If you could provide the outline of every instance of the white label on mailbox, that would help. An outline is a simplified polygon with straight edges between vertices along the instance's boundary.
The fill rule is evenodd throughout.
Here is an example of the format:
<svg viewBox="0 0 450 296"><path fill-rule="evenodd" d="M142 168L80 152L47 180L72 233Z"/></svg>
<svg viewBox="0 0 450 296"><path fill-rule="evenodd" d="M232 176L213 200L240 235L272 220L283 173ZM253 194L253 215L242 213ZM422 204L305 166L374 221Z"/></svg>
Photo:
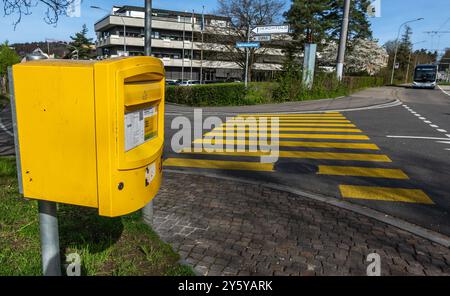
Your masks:
<svg viewBox="0 0 450 296"><path fill-rule="evenodd" d="M146 122L149 123L149 119L157 114L155 107L148 108L128 113L125 114L125 151L128 151L142 144L146 141L150 139L149 135L148 127L146 127ZM151 132L155 132L152 129Z"/></svg>

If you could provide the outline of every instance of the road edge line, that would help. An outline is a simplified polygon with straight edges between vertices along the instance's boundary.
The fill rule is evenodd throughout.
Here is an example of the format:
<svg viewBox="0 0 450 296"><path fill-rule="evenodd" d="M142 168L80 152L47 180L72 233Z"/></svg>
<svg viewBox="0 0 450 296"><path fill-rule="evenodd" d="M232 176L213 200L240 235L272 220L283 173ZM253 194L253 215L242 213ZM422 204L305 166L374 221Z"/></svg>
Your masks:
<svg viewBox="0 0 450 296"><path fill-rule="evenodd" d="M442 92L448 96L450 96L450 92L449 94L446 90L444 90L439 84L438 87Z"/></svg>
<svg viewBox="0 0 450 296"><path fill-rule="evenodd" d="M302 197L307 198L353 212L376 220L395 227L399 229L413 234L450 249L450 237L445 235L401 219L388 215L377 210L338 199L333 197L312 193L282 185L251 180L246 180L228 176L222 176L218 174L201 172L203 173L200 174L196 172L170 169L164 169L165 172L172 173L177 173L181 174L203 176L237 182L255 185L279 191L286 192Z"/></svg>

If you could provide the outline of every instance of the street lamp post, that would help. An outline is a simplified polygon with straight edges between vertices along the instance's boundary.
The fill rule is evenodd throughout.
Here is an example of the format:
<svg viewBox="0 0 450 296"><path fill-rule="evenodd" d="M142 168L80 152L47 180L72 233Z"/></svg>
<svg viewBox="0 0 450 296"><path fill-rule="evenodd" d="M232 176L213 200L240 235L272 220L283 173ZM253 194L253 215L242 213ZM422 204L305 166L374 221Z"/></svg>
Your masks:
<svg viewBox="0 0 450 296"><path fill-rule="evenodd" d="M391 85L393 84L394 78L395 69L396 61L398 51L399 43L398 45L401 29L404 25L405 25L409 23L423 20L425 18L420 18L412 20L402 23L399 28L396 40L396 45L394 57L392 68L391 79Z"/></svg>

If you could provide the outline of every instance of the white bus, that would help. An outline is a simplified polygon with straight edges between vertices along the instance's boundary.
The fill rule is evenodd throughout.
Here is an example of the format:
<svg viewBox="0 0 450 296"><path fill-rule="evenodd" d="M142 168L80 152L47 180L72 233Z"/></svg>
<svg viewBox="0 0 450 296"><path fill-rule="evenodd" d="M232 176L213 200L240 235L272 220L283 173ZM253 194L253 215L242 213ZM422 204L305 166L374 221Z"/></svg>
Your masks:
<svg viewBox="0 0 450 296"><path fill-rule="evenodd" d="M433 89L436 87L437 81L437 77L438 69L437 65L417 65L415 68L413 83L413 87L416 88L426 88Z"/></svg>

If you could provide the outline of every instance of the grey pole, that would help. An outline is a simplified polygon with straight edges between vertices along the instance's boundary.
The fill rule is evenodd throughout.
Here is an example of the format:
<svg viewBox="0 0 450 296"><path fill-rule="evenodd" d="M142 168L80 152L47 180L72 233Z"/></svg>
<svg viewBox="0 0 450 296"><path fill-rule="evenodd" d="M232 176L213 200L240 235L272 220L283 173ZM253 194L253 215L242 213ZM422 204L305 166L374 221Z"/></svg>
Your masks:
<svg viewBox="0 0 450 296"><path fill-rule="evenodd" d="M55 202L45 201L39 201L38 204L39 211L40 231L43 275L46 276L61 276L60 254L59 245L58 220L57 219L57 207Z"/></svg>
<svg viewBox="0 0 450 296"><path fill-rule="evenodd" d="M145 0L145 27L144 31L145 37L145 47L144 52L145 56L151 56L152 50L151 46L152 46L152 17L152 1L150 0Z"/></svg>
<svg viewBox="0 0 450 296"><path fill-rule="evenodd" d="M152 1L150 0L145 0L145 33L144 31L145 37L145 49L144 47L145 56L151 56L151 41L152 19ZM150 201L142 210L143 219L146 224L151 226L153 223L153 201Z"/></svg>
<svg viewBox="0 0 450 296"><path fill-rule="evenodd" d="M401 24L399 28L396 40L396 44L394 57L391 74L391 79L390 84L392 85L394 81L395 68L397 55L398 51L399 43L400 32L402 27L407 24L413 22L422 20L425 18L419 18L417 19L408 21Z"/></svg>
<svg viewBox="0 0 450 296"><path fill-rule="evenodd" d="M340 41L338 54L337 61L336 72L337 70L337 78L340 82L342 80L343 76L344 63L346 46L348 32L349 16L351 1L352 0L345 0L344 7L344 15L341 28Z"/></svg>
<svg viewBox="0 0 450 296"><path fill-rule="evenodd" d="M194 14L194 10L192 11L191 24L191 52L190 69L190 80L193 80L193 68L194 50L194 27L195 29L194 19L195 15Z"/></svg>
<svg viewBox="0 0 450 296"><path fill-rule="evenodd" d="M249 49L250 48L246 47L246 56L245 73L245 87L246 89L248 85L248 81L249 61ZM247 42L250 42L250 22L248 25L247 40Z"/></svg>

